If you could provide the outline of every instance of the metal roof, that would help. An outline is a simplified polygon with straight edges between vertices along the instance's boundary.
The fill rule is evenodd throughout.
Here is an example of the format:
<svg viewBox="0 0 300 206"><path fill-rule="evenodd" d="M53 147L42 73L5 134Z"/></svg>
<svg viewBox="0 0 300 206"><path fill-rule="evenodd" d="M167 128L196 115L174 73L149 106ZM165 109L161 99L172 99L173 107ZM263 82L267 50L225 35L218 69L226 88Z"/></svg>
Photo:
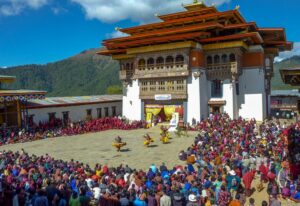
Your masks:
<svg viewBox="0 0 300 206"><path fill-rule="evenodd" d="M100 103L111 102L122 101L122 95L100 95L96 96L84 96L64 97L50 97L43 99L37 99L28 101L28 107L31 108L50 107L69 106L88 104Z"/></svg>

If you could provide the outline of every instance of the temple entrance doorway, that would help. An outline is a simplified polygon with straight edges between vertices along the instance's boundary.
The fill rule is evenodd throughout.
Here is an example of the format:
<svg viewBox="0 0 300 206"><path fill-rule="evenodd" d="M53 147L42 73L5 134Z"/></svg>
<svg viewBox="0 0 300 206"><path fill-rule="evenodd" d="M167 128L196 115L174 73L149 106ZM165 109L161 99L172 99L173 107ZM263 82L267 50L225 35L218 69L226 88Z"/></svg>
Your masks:
<svg viewBox="0 0 300 206"><path fill-rule="evenodd" d="M211 106L211 113L218 114L222 113L221 112L221 106L219 105L215 106Z"/></svg>
<svg viewBox="0 0 300 206"><path fill-rule="evenodd" d="M145 104L144 112L146 121L151 121L151 122L156 124L159 123L169 123L174 113L178 113L180 119L183 119L184 110L183 107L183 102L182 104L178 103L178 104L173 103L169 102L171 103L157 104L153 104L151 103Z"/></svg>
<svg viewBox="0 0 300 206"><path fill-rule="evenodd" d="M221 114L223 111L223 106L227 103L224 101L209 101L208 104L210 113L217 114Z"/></svg>

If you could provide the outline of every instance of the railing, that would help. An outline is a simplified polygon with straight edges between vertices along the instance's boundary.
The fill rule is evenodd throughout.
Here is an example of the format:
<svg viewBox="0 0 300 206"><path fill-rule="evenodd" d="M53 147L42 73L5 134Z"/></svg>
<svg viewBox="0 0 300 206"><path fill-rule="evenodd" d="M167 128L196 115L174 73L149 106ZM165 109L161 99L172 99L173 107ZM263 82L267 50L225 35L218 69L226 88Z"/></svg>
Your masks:
<svg viewBox="0 0 300 206"><path fill-rule="evenodd" d="M146 78L165 77L169 77L184 76L188 76L189 74L188 66L185 64L179 63L181 64L158 64L145 67L137 67L140 68L134 71L135 78Z"/></svg>
<svg viewBox="0 0 300 206"><path fill-rule="evenodd" d="M153 99L155 95L160 94L171 94L172 96L172 98L177 98L182 99L187 98L187 88L186 81L182 80L182 82L178 83L177 84L178 81L177 80L173 80L173 83L172 83L165 81L154 81L141 83L140 90L140 98L143 99ZM159 83L164 82L161 84Z"/></svg>
<svg viewBox="0 0 300 206"><path fill-rule="evenodd" d="M212 79L220 78L221 79L231 78L232 74L237 74L238 72L237 62L231 62L229 63L212 64L208 64L206 68L207 76L207 78L211 80Z"/></svg>
<svg viewBox="0 0 300 206"><path fill-rule="evenodd" d="M207 70L224 70L228 69L232 71L235 70L236 70L237 66L237 62L229 62L231 63L227 63L213 64L208 64L207 66Z"/></svg>
<svg viewBox="0 0 300 206"><path fill-rule="evenodd" d="M297 105L287 104L271 104L271 108L276 109L297 109Z"/></svg>

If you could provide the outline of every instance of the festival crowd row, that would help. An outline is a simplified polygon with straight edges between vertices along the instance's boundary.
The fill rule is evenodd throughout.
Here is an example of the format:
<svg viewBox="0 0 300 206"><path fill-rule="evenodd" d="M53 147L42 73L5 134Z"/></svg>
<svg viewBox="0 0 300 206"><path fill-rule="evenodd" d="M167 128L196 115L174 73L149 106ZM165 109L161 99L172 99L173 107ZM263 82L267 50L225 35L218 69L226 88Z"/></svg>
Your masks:
<svg viewBox="0 0 300 206"><path fill-rule="evenodd" d="M52 121L44 123L40 122L39 124L32 127L28 129L10 129L12 128L4 129L0 129L0 146L6 144L11 144L21 142L33 141L43 139L56 137L77 135L86 133L97 132L113 129L128 130L136 129L145 127L144 121L134 121L130 122L124 118L112 117L108 117L104 118L96 119L88 121L81 121L74 123L69 123L65 127L60 119L53 119Z"/></svg>
<svg viewBox="0 0 300 206"><path fill-rule="evenodd" d="M232 120L225 114L220 115L212 115L207 119L200 122L197 126L199 133L190 147L180 152L177 158L181 159L183 164L171 166L163 164L159 166L151 165L148 170L133 169L126 165L121 165L115 168L105 165L98 164L94 167L73 160L67 161L54 159L47 154L43 156L30 155L23 150L19 152L3 151L0 155L0 205L7 206L55 206L84 206L89 205L112 206L208 206L214 205L225 206L236 206L245 205L248 198L249 205L278 206L283 199L300 203L300 177L299 172L300 152L299 148L300 140L300 126L299 122L283 128L279 122L266 121L259 126L254 120L247 121L242 119ZM266 187L268 199L258 202L253 195L254 189L259 191ZM254 182L258 182L257 186Z"/></svg>

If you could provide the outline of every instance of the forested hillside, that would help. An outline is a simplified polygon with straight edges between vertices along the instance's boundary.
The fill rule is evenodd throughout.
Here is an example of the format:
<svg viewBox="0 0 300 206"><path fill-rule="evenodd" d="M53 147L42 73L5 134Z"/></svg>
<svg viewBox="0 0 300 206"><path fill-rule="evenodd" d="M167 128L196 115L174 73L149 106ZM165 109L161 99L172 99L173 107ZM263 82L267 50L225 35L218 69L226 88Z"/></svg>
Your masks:
<svg viewBox="0 0 300 206"><path fill-rule="evenodd" d="M16 82L8 86L9 88L18 89L27 89L44 90L48 92L47 96L66 96L89 95L105 94L109 86L120 86L120 84L118 73L119 66L117 62L112 60L109 57L96 55L96 49L92 49L80 53L80 54L64 60L44 65L29 65L13 67L0 70L0 74L16 76L17 78Z"/></svg>

